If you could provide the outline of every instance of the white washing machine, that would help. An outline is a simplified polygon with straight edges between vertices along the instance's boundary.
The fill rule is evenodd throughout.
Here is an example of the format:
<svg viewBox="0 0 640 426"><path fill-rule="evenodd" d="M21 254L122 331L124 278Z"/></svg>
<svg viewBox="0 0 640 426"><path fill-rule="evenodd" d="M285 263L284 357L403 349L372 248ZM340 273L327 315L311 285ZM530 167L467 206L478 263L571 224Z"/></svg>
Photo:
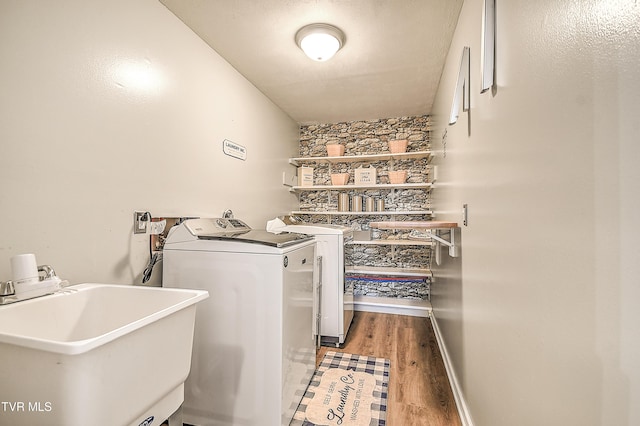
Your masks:
<svg viewBox="0 0 640 426"><path fill-rule="evenodd" d="M184 423L196 425L288 425L314 372L315 364L315 337L313 333L314 299L316 246L312 236L288 233L275 234L262 230L252 230L240 220L222 219L190 219L170 230L164 246L163 267L163 286L208 290L211 297L199 305L196 318L191 372L186 382L183 409Z"/></svg>
<svg viewBox="0 0 640 426"><path fill-rule="evenodd" d="M354 303L353 288L345 284L345 259L344 248L345 242L353 239L353 229L341 225L324 224L298 223L285 226L277 229L283 231L314 235L317 245L317 255L322 257L320 313L321 317L319 334L323 343L334 343L338 346L344 343L354 314Z"/></svg>

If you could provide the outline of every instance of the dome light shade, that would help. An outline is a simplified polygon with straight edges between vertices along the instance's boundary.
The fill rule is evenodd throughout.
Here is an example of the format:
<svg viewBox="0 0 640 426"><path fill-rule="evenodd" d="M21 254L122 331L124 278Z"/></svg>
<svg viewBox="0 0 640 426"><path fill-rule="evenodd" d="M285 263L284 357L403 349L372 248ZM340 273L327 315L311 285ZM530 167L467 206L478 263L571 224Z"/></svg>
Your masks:
<svg viewBox="0 0 640 426"><path fill-rule="evenodd" d="M331 58L344 44L345 39L344 34L341 30L334 26L327 24L318 23L316 24L311 24L301 28L296 34L295 39L296 43L305 53L308 57L316 61L325 61Z"/></svg>

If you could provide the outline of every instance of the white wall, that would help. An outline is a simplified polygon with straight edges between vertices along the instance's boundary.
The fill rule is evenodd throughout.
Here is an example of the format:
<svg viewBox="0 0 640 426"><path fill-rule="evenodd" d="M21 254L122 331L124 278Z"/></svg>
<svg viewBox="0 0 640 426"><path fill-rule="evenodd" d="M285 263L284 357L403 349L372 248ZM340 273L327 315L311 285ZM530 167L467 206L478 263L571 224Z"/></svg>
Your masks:
<svg viewBox="0 0 640 426"><path fill-rule="evenodd" d="M299 126L274 105L156 0L62 1L0 0L0 211L0 280L10 279L9 257L21 253L35 252L39 263L52 265L61 277L75 283L88 281L126 283L138 282L148 259L148 236L132 235L133 210L148 210L155 216L218 216L227 208L256 228L264 227L266 220L295 208L296 199L282 187L282 172L289 168L286 158L297 155ZM248 153L246 162L222 154L224 138L246 146Z"/></svg>
<svg viewBox="0 0 640 426"><path fill-rule="evenodd" d="M435 314L475 425L487 426L516 425L640 425L640 246L640 136L640 4L631 0L497 1L497 90L480 95L481 0L465 0L435 103L434 148L441 150L438 157L440 181L433 195L438 218L459 221L463 203L469 204L469 226L462 228L462 255L437 269L433 297ZM447 122L463 46L470 46L472 107L451 127ZM446 127L446 158L442 136Z"/></svg>

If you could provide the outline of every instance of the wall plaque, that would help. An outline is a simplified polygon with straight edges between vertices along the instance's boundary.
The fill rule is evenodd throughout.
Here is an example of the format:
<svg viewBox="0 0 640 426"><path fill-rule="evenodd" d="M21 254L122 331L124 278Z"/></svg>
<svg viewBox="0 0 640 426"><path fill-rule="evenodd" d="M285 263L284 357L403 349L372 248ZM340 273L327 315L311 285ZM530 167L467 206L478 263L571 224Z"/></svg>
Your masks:
<svg viewBox="0 0 640 426"><path fill-rule="evenodd" d="M239 159L246 160L247 152L246 147L226 139L223 142L223 152L227 155Z"/></svg>

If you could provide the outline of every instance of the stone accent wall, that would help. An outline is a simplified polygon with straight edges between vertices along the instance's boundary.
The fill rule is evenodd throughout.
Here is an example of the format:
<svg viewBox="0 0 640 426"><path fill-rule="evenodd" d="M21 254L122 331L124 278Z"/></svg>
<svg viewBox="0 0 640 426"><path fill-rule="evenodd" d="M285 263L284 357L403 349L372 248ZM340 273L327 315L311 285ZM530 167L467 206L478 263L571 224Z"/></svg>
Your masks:
<svg viewBox="0 0 640 426"><path fill-rule="evenodd" d="M425 151L430 149L428 116L420 116L302 126L301 130L300 157L318 157L327 156L325 144L340 143L345 146L345 155L377 154L388 152L388 140L406 139L410 142L407 151ZM431 251L428 246L347 245L346 250L346 265L418 268L429 268ZM410 280L403 281L355 280L353 284L355 295L377 296L420 299L428 299L430 282ZM430 210L430 191L421 189L377 190L348 190L350 196L356 194L383 200L387 211ZM389 161L373 162L356 162L332 164L314 163L314 185L330 185L330 173L350 172L350 184L354 181L354 170L358 167L371 165L377 169L377 183L388 183ZM303 219L318 223L328 222L329 217L320 213L327 210L337 210L337 197L335 191L330 198L325 191L304 191L299 194L300 210L310 211ZM372 239L408 239L409 232L370 230L368 222L390 220L390 215L361 216L355 215L330 216L331 223L352 226L357 230L370 231ZM429 182L431 177L427 159L394 161L393 169L408 171L407 183ZM394 215L392 220L426 220L425 215Z"/></svg>
<svg viewBox="0 0 640 426"><path fill-rule="evenodd" d="M388 152L388 141L396 139L409 139L408 151L419 151L429 149L429 119L427 115L418 117L407 117L361 121L357 121L329 124L310 125L301 127L300 150L300 156L305 157L326 155L325 144L330 143L341 143L345 145L345 155L370 154Z"/></svg>

